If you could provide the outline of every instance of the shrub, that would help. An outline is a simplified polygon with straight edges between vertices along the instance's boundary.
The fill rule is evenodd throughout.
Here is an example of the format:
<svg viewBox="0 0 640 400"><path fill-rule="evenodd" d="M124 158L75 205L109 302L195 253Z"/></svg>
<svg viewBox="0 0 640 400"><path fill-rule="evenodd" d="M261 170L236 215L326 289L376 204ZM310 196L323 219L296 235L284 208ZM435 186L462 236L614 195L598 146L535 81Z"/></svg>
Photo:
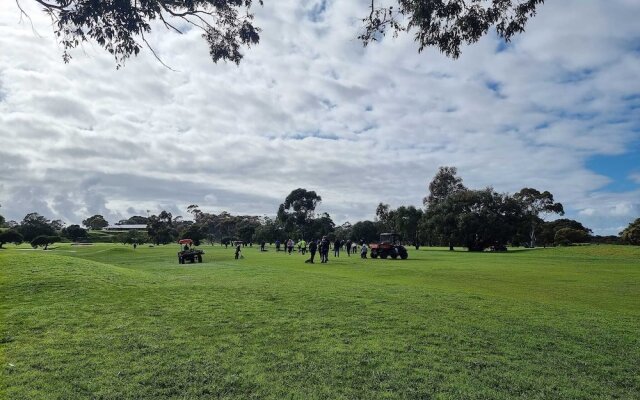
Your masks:
<svg viewBox="0 0 640 400"><path fill-rule="evenodd" d="M562 228L557 231L554 237L554 241L555 245L566 246L577 243L584 243L589 242L589 235L585 231L571 228Z"/></svg>

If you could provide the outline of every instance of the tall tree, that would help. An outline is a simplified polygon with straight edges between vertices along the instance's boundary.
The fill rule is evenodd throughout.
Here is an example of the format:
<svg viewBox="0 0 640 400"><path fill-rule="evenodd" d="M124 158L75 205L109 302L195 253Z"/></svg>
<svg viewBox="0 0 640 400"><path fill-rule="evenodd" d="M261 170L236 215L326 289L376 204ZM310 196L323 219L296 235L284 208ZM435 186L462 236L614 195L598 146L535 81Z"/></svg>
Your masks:
<svg viewBox="0 0 640 400"><path fill-rule="evenodd" d="M402 206L397 209L394 212L395 225L397 230L402 236L405 241L411 243L415 246L416 250L419 249L420 242L419 237L419 228L420 222L423 216L423 211L413 206Z"/></svg>
<svg viewBox="0 0 640 400"><path fill-rule="evenodd" d="M429 192L428 196L422 200L427 210L435 209L453 195L466 191L462 178L457 176L457 167L441 166L428 186ZM437 236L448 244L450 252L454 250L453 244L455 227L455 207L451 208L455 204L447 204L447 206L429 214L428 221L424 221L423 225L432 237Z"/></svg>
<svg viewBox="0 0 640 400"><path fill-rule="evenodd" d="M391 209L389 204L381 203L378 204L376 211L376 221L379 222L383 229L387 231L396 231L395 211Z"/></svg>
<svg viewBox="0 0 640 400"><path fill-rule="evenodd" d="M440 166L436 174L428 185L429 192L428 196L423 199L423 203L427 208L435 206L440 202L444 200L449 196L455 193L463 191L468 189L462 183L463 179L457 176L457 167Z"/></svg>
<svg viewBox="0 0 640 400"><path fill-rule="evenodd" d="M86 227L93 230L99 230L108 226L109 224L102 215L96 214L82 221L82 224Z"/></svg>
<svg viewBox="0 0 640 400"><path fill-rule="evenodd" d="M203 214L204 213L200 210L198 205L192 204L187 207L187 212L193 216L194 221L199 222L199 219L201 219Z"/></svg>
<svg viewBox="0 0 640 400"><path fill-rule="evenodd" d="M148 218L147 227L147 232L151 241L157 245L171 243L177 236L177 232L173 225L172 213L163 210L158 216L154 215Z"/></svg>
<svg viewBox="0 0 640 400"><path fill-rule="evenodd" d="M535 236L537 221L547 215L555 213L555 214L564 215L563 204L554 202L553 194L547 191L541 192L533 188L523 188L513 196L515 199L520 202L524 210L530 221L530 246L535 248L536 242L536 236Z"/></svg>
<svg viewBox="0 0 640 400"><path fill-rule="evenodd" d="M298 231L299 235L306 236L306 229L314 218L316 206L323 200L315 191L308 191L302 188L299 188L292 191L286 198L284 202L279 207L277 217L278 222L280 222L291 235L295 233L290 231L292 224Z"/></svg>

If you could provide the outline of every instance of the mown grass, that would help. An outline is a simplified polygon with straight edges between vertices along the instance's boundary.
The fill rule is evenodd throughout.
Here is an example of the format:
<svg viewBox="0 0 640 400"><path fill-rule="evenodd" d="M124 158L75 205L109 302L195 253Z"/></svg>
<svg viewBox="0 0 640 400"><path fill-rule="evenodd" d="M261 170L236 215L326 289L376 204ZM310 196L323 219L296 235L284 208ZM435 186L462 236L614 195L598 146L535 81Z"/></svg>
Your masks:
<svg viewBox="0 0 640 400"><path fill-rule="evenodd" d="M329 264L304 265L304 256L244 249L245 259L233 260L233 249L206 246L205 264L177 265L176 246L148 248L105 244L84 247L60 246L49 252L13 249L0 251L0 397L10 399L271 398L330 399L512 399L640 399L640 248L604 246L512 251L506 254L476 254L430 249L410 252L410 260L364 260L354 257L331 258Z"/></svg>

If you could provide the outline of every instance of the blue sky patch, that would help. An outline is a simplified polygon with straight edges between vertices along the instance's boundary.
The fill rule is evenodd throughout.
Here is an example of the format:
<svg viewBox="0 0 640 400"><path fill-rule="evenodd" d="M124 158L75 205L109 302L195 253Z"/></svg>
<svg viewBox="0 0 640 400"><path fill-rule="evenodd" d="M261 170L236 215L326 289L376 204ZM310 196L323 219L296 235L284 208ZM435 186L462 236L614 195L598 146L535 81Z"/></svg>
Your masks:
<svg viewBox="0 0 640 400"><path fill-rule="evenodd" d="M638 189L639 184L630 179L630 174L640 172L640 143L637 143L636 146L630 146L630 151L620 155L597 155L588 159L586 165L589 169L601 175L609 177L613 181L599 190L604 190L614 192L624 192Z"/></svg>

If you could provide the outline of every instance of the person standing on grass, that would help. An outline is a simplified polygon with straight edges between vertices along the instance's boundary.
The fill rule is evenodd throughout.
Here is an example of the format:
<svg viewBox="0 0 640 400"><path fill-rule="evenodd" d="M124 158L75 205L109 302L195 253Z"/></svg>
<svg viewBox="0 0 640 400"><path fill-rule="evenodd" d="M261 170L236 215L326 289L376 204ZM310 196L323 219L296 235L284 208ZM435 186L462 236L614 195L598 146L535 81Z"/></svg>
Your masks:
<svg viewBox="0 0 640 400"><path fill-rule="evenodd" d="M235 250L235 259L239 259L241 251L241 244L238 243Z"/></svg>
<svg viewBox="0 0 640 400"><path fill-rule="evenodd" d="M334 257L339 257L340 249L342 244L340 240L338 239L336 239L334 243Z"/></svg>
<svg viewBox="0 0 640 400"><path fill-rule="evenodd" d="M314 263L314 258L316 253L317 247L317 242L314 240L312 240L309 244L310 259L306 260L305 263Z"/></svg>
<svg viewBox="0 0 640 400"><path fill-rule="evenodd" d="M351 240L347 240L346 243L345 248L346 246L346 251L348 256L350 256L351 252L351 244L352 244Z"/></svg>
<svg viewBox="0 0 640 400"><path fill-rule="evenodd" d="M294 247L294 241L291 239L290 238L287 242L287 244L288 254L291 255Z"/></svg>
<svg viewBox="0 0 640 400"><path fill-rule="evenodd" d="M329 240L327 240L326 236L323 236L323 237L320 243L320 249L321 263L327 263L328 261L328 255L330 244Z"/></svg>
<svg viewBox="0 0 640 400"><path fill-rule="evenodd" d="M367 253L368 249L367 245L363 242L362 243L361 254L361 258L366 259L367 257Z"/></svg>
<svg viewBox="0 0 640 400"><path fill-rule="evenodd" d="M300 240L299 245L301 249L301 253L304 255L306 254L307 248L307 242L303 239Z"/></svg>
<svg viewBox="0 0 640 400"><path fill-rule="evenodd" d="M354 257L357 251L358 246L356 242L357 241L353 241L351 249L352 254L354 254Z"/></svg>

